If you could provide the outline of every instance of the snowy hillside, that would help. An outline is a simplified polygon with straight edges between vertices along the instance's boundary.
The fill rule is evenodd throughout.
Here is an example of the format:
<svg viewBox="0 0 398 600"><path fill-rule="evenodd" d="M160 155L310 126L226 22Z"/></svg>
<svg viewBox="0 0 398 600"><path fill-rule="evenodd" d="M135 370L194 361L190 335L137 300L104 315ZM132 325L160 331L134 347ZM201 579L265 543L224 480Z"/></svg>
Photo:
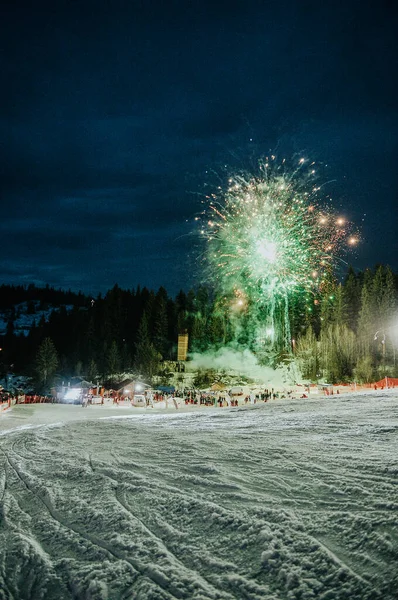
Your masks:
<svg viewBox="0 0 398 600"><path fill-rule="evenodd" d="M394 599L398 589L398 394L394 391L326 400L282 401L242 408L151 412L144 409L37 405L17 406L1 417L0 497L2 501L0 540L0 599L148 599L353 600Z"/></svg>
<svg viewBox="0 0 398 600"><path fill-rule="evenodd" d="M15 334L20 334L27 335L35 322L36 326L43 317L47 322L53 310L59 310L59 306L48 305L45 310L40 308L40 302L23 302L15 305L14 310L15 318L13 322ZM0 313L0 335L5 335L12 310L5 310ZM66 305L65 307L67 311L71 311L74 305ZM35 309L31 310L32 304Z"/></svg>

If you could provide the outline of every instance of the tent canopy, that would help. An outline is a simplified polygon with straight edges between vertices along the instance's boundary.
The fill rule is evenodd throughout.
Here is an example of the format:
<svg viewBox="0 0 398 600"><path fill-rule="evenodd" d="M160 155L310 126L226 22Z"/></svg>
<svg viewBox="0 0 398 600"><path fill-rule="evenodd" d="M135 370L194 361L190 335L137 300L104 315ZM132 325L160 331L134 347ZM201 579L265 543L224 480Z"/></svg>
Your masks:
<svg viewBox="0 0 398 600"><path fill-rule="evenodd" d="M221 391L226 389L226 386L223 384L219 382L217 382L212 385L210 389L213 391Z"/></svg>
<svg viewBox="0 0 398 600"><path fill-rule="evenodd" d="M230 391L231 395L243 395L244 392L243 387L237 386L233 386Z"/></svg>
<svg viewBox="0 0 398 600"><path fill-rule="evenodd" d="M157 390L167 393L171 393L175 391L175 387L173 386L157 386L156 389Z"/></svg>

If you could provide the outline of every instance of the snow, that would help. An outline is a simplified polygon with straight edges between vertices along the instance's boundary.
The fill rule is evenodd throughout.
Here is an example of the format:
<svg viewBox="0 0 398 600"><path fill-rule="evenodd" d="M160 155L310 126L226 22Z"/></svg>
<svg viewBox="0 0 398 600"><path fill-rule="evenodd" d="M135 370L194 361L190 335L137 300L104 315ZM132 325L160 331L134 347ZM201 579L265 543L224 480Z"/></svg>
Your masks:
<svg viewBox="0 0 398 600"><path fill-rule="evenodd" d="M34 313L30 314L28 311L29 302L25 301L14 306L16 315L14 321L14 328L15 334L22 334L27 336L35 323L38 324L43 317L48 322L51 313L59 311L59 306L49 304L47 309L40 309L40 301L33 301L35 308ZM0 312L0 335L6 335L7 325L11 315L11 310L9 309ZM68 312L73 309L73 305L63 305Z"/></svg>
<svg viewBox="0 0 398 600"><path fill-rule="evenodd" d="M398 392L384 391L325 399L285 400L236 408L164 410L98 406L38 405L15 406L0 417L0 599L150 599L351 600L396 599L398 584Z"/></svg>

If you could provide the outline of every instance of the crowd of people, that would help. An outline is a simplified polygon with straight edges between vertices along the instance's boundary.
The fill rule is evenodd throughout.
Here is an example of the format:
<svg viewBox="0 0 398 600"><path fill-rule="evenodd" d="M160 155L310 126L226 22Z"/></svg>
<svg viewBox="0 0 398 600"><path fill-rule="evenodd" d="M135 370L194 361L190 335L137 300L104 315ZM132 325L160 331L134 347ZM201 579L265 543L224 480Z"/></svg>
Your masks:
<svg viewBox="0 0 398 600"><path fill-rule="evenodd" d="M186 388L179 390L171 390L167 392L159 390L146 390L144 394L147 406L156 404L173 398L180 399L187 405L210 406L218 407L235 406L239 404L254 404L267 401L292 397L293 392L289 391L282 393L277 391L273 388L255 392L253 391L248 394L234 394L227 390L217 392L209 391L202 391L195 389ZM50 403L57 402L54 397L46 395L30 394L14 395L3 390L0 393L0 403L17 404ZM131 397L127 395L120 395L113 393L108 397L102 397L100 404L111 402L116 405L127 402L132 401ZM90 394L83 397L79 403L86 407L94 403L92 394ZM306 398L308 396L304 394L300 397Z"/></svg>
<svg viewBox="0 0 398 600"><path fill-rule="evenodd" d="M167 389L148 389L139 395L147 406L154 406L162 402L174 402L175 406L190 405L213 407L232 407L240 405L256 404L260 402L265 403L271 400L301 398L309 398L309 387L303 386L301 391L284 389L283 391L265 388L261 390L257 389L246 392L242 387L237 394L233 387L229 390L200 390L192 388L185 388L177 390L171 387ZM112 390L109 395L95 396L89 394L77 399L73 404L80 404L85 407L94 404L107 404L111 403L117 405L129 403L140 406L140 404L134 404L134 399L138 395L119 394ZM0 404L5 405L43 403L54 403L58 401L50 395L26 394L17 395L2 389L0 393ZM333 395L333 386L325 386L320 389L320 393L326 396ZM338 388L334 393L339 394Z"/></svg>
<svg viewBox="0 0 398 600"><path fill-rule="evenodd" d="M186 389L178 390L166 394L163 392L146 392L145 395L147 398L147 405L156 402L162 401L168 397L180 398L184 400L185 405L220 406L218 407L231 406L238 406L239 403L249 404L255 404L259 402L266 402L271 399L275 400L281 398L292 398L293 390L287 391L283 393L277 391L273 388L270 390L265 388L263 391L251 392L245 395L243 392L233 395L232 391L222 391L218 392L206 391L201 391L194 389ZM301 397L307 397L304 393Z"/></svg>

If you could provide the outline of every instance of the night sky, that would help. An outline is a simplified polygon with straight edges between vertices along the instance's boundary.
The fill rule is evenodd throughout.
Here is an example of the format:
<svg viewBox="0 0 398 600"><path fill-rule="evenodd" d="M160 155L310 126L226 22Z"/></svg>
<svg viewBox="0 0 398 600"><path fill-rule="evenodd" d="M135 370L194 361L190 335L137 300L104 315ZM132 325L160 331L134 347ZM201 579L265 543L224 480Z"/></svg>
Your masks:
<svg viewBox="0 0 398 600"><path fill-rule="evenodd" d="M97 2L10 2L3 5L0 29L2 88L0 107L0 146L1 234L0 283L44 284L96 294L117 284L126 289L142 284L156 289L163 284L172 295L198 281L197 238L193 232L195 215L201 210L205 186L216 186L227 168L247 168L270 151L281 157L303 156L321 162L336 209L360 226L363 239L351 261L357 270L381 262L398 269L397 224L398 123L397 102L397 22L392 2L333 2L175 1Z"/></svg>

